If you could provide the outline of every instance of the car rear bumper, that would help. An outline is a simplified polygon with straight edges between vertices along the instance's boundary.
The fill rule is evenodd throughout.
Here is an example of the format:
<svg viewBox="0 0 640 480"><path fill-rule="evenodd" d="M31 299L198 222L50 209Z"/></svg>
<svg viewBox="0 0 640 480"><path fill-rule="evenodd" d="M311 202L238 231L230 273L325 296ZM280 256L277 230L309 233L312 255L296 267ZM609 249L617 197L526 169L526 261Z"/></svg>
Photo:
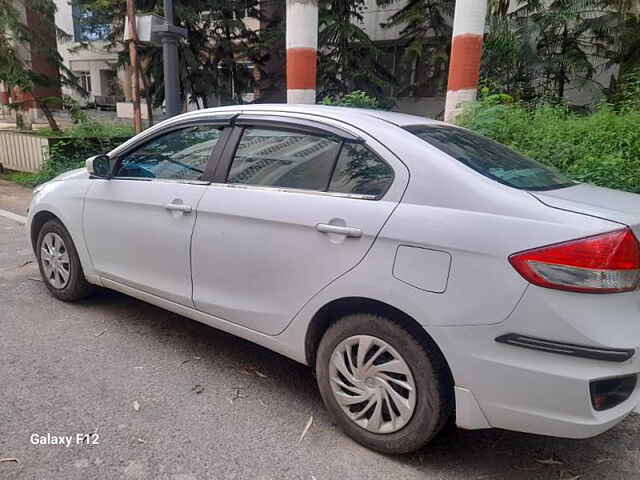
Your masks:
<svg viewBox="0 0 640 480"><path fill-rule="evenodd" d="M530 286L522 300L508 319L499 324L484 326L441 327L433 332L451 366L456 385L456 398L458 410L464 405L467 417L460 416L456 421L462 428L483 428L483 420L492 427L560 437L577 438L592 437L609 429L629 415L640 402L640 388L637 384L628 398L612 408L598 411L593 407L590 386L593 381L640 373L640 293L601 295L588 295L554 291ZM562 353L495 341L513 332L529 337L578 346L593 347L595 351L635 351L628 359L612 356L605 360L570 354L571 348ZM477 409L469 407L469 398L477 402ZM475 412L476 417L483 414L484 419L469 417ZM459 395L466 390L473 395ZM589 353L588 348L577 353Z"/></svg>

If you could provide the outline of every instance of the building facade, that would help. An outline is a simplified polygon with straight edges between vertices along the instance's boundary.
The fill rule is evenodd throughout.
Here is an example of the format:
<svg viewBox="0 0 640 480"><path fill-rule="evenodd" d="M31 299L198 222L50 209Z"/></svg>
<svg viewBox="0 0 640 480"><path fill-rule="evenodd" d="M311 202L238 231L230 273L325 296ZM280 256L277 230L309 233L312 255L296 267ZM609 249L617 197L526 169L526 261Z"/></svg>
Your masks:
<svg viewBox="0 0 640 480"><path fill-rule="evenodd" d="M31 90L27 91L21 90L15 86L6 85L0 82L0 103L3 115L21 113L20 117L28 124L43 121L42 103L46 98L49 109L56 109L55 104L49 100L62 96L58 81L59 75L57 66L51 60L42 44L56 44L56 32L53 24L46 14L27 7L18 1L13 4L20 14L19 21L33 33L32 38L39 38L39 44L34 41L28 42L13 41L16 55L33 73L44 78L52 80L51 84L34 84Z"/></svg>
<svg viewBox="0 0 640 480"><path fill-rule="evenodd" d="M55 0L57 8L56 17L56 25L69 36L69 41L58 40L58 50L66 67L78 77L80 86L85 90L87 95L68 87L63 87L63 94L70 96L82 104L93 103L99 105L114 102L116 98L128 97L127 93L130 89L130 84L126 69L117 69L118 52L109 48L109 43L100 38L99 31L88 32L83 27L80 21L80 11L67 0ZM105 26L104 34L108 33L109 26Z"/></svg>

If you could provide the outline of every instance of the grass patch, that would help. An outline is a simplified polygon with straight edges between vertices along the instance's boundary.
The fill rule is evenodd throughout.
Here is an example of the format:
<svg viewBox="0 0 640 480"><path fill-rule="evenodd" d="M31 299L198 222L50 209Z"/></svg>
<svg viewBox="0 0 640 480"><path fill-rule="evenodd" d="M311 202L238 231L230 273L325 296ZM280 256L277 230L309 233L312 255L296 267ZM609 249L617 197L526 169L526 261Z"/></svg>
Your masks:
<svg viewBox="0 0 640 480"><path fill-rule="evenodd" d="M88 121L79 123L63 129L58 132L54 131L49 128L44 128L33 132L37 135L51 138L62 137L84 138L103 137L132 137L134 134L133 128L127 124L113 123L107 123L92 121Z"/></svg>
<svg viewBox="0 0 640 480"><path fill-rule="evenodd" d="M469 106L459 118L457 123L506 145L521 153L559 170L578 181L591 183L600 186L640 193L640 111L634 110L616 111L606 106L600 107L594 114L582 115L574 113L564 106L542 105L531 106L518 103L497 104L493 99L486 99Z"/></svg>
<svg viewBox="0 0 640 480"><path fill-rule="evenodd" d="M20 172L13 171L9 171L4 173L0 174L0 178L19 184L26 187L33 187L45 181L40 178L40 173Z"/></svg>
<svg viewBox="0 0 640 480"><path fill-rule="evenodd" d="M49 138L49 159L43 168L39 171L34 173L16 172L3 173L2 178L29 187L34 187L70 170L83 167L87 158L99 154L108 152L134 135L131 127L127 125L95 122L83 122L67 128L60 132L55 132L49 129L43 129L33 133Z"/></svg>

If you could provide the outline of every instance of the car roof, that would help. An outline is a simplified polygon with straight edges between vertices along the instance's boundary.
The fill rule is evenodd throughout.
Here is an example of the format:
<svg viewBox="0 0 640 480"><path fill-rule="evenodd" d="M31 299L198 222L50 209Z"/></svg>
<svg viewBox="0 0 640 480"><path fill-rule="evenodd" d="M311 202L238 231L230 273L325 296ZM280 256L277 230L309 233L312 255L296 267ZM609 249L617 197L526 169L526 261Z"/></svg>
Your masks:
<svg viewBox="0 0 640 480"><path fill-rule="evenodd" d="M325 117L357 124L359 120L364 121L374 118L379 119L400 127L411 125L428 124L444 124L441 122L420 116L388 111L347 107L306 104L249 104L245 105L235 105L198 110L181 115L182 120L192 116L200 116L207 113L243 112L241 113L261 112L284 113L298 113Z"/></svg>

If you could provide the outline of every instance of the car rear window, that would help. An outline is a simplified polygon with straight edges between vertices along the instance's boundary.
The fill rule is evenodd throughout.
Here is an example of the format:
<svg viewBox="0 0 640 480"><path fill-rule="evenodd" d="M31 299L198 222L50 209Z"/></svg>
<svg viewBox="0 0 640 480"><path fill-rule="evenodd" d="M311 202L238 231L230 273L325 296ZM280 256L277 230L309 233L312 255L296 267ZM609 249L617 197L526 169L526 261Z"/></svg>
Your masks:
<svg viewBox="0 0 640 480"><path fill-rule="evenodd" d="M460 128L441 125L420 125L407 127L405 129L452 157L485 176L514 188L529 190L548 190L566 187L575 184L572 180L560 173L536 161L514 151L501 144L482 136Z"/></svg>

